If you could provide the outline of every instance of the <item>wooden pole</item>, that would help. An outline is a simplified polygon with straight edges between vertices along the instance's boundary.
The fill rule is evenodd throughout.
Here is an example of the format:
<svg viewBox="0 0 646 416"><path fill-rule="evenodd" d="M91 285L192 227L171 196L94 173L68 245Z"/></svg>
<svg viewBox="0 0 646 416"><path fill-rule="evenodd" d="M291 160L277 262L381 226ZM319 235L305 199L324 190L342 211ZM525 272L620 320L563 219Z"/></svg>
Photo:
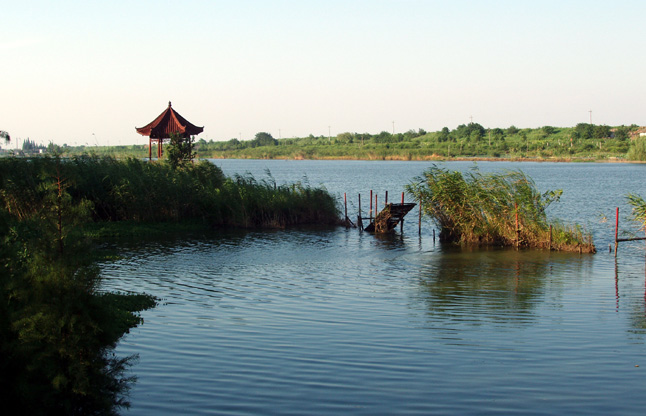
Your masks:
<svg viewBox="0 0 646 416"><path fill-rule="evenodd" d="M347 211L347 198L346 193L344 193L344 197L345 213L345 223L347 229L349 227Z"/></svg>
<svg viewBox="0 0 646 416"><path fill-rule="evenodd" d="M402 216L400 227L400 233L403 233L403 229L404 219ZM402 192L401 199L401 203L403 206L404 202L404 192Z"/></svg>
<svg viewBox="0 0 646 416"><path fill-rule="evenodd" d="M388 203L388 191L385 191L385 207Z"/></svg>
<svg viewBox="0 0 646 416"><path fill-rule="evenodd" d="M361 218L362 213L361 212L361 196L359 192L358 197L358 205L359 215Z"/></svg>
<svg viewBox="0 0 646 416"><path fill-rule="evenodd" d="M615 237L615 253L614 251L615 257L617 256L618 242L618 233L619 215L619 209L617 206L616 211L616 218Z"/></svg>
<svg viewBox="0 0 646 416"><path fill-rule="evenodd" d="M149 136L149 161L153 160L152 159L152 140Z"/></svg>
<svg viewBox="0 0 646 416"><path fill-rule="evenodd" d="M361 232L362 231L363 231L362 215L361 208L361 196L359 192L358 197L358 207L359 211L358 220L357 222Z"/></svg>
<svg viewBox="0 0 646 416"><path fill-rule="evenodd" d="M419 204L419 208L418 223L418 232L420 236L421 234L421 227L422 209L422 203L420 198Z"/></svg>
<svg viewBox="0 0 646 416"><path fill-rule="evenodd" d="M373 190L370 190L370 201L369 218L370 222L372 222L373 206Z"/></svg>

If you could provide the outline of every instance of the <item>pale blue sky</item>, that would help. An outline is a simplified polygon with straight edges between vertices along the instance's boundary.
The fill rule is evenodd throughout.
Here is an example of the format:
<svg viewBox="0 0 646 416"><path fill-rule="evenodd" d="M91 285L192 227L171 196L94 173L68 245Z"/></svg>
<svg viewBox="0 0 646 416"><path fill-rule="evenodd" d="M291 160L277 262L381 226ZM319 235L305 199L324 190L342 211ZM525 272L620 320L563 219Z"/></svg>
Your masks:
<svg viewBox="0 0 646 416"><path fill-rule="evenodd" d="M589 120L591 110L594 124L646 124L646 0L573 1L431 1L414 0L326 1L133 1L1 1L0 35L0 130L7 130L14 138L31 139L41 143L102 144L148 143L134 129L151 121L172 101L175 109L195 124L206 126L201 136L207 140L250 139L260 130L282 137L325 135L348 131L378 133L384 130L400 132L420 128L433 131L473 121L488 127L572 126Z"/></svg>

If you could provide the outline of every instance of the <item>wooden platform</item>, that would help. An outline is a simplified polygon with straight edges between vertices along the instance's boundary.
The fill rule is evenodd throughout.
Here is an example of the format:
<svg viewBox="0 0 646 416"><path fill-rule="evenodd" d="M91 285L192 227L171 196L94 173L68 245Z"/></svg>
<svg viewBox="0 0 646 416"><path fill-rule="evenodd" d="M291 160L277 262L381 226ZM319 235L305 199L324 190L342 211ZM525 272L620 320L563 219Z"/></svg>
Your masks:
<svg viewBox="0 0 646 416"><path fill-rule="evenodd" d="M418 204L414 203L388 203L380 213L376 217L374 220L370 219L370 223L363 229L366 231L380 233L392 231L400 222L403 222L404 216L414 208ZM360 218L361 220L368 218Z"/></svg>

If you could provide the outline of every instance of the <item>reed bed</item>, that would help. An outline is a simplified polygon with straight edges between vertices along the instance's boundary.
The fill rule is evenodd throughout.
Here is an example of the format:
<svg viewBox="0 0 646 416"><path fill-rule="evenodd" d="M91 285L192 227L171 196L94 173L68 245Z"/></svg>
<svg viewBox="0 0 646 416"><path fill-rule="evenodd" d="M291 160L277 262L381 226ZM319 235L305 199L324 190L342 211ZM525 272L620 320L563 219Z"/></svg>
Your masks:
<svg viewBox="0 0 646 416"><path fill-rule="evenodd" d="M476 169L466 173L448 170L433 166L407 186L407 190L422 204L425 213L436 223L440 230L440 241L470 245L503 246L514 246L526 248L540 248L591 253L595 252L592 236L577 225L565 225L558 221L549 222L545 211L550 204L559 200L562 190L540 193L532 180L521 171L507 171L503 173L483 174Z"/></svg>
<svg viewBox="0 0 646 416"><path fill-rule="evenodd" d="M303 224L339 224L339 212L335 198L324 189L305 186L299 183L279 186L272 180L258 181L250 176L225 177L220 168L206 161L174 169L169 163L151 163L136 159L117 160L111 157L80 156L69 159L51 158L18 159L14 158L0 159L0 200L8 213L18 219L32 217L44 209L47 186L61 180L72 201L88 201L94 221L175 222L199 219L212 226L225 226L249 228L264 227L272 228Z"/></svg>

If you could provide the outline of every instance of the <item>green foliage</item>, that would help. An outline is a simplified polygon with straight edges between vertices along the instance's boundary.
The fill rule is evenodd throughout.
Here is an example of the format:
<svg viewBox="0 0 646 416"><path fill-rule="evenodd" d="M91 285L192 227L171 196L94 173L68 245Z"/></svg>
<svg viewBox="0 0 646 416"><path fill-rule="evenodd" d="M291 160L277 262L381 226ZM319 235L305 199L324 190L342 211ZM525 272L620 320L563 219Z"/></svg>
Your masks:
<svg viewBox="0 0 646 416"><path fill-rule="evenodd" d="M629 203L632 207L632 219L642 225L642 229L646 230L646 201L642 197L635 194L628 194L626 197Z"/></svg>
<svg viewBox="0 0 646 416"><path fill-rule="evenodd" d="M170 138L170 142L167 148L166 153L169 162L174 169L184 166L192 161L196 154L193 151L194 141L194 137L184 137L178 133L173 133Z"/></svg>
<svg viewBox="0 0 646 416"><path fill-rule="evenodd" d="M117 358L110 352L121 335L141 321L135 311L154 306L155 300L146 295L135 296L115 294L97 295L100 278L89 243L78 231L78 225L89 219L89 202L84 199L74 199L68 192L73 186L69 165L56 158L31 161L2 160L0 173L0 300L0 399L1 403L10 403L24 414L72 415L77 414L115 414L116 408L127 405L125 395L132 379L123 375L132 358ZM21 177L30 172L30 177Z"/></svg>
<svg viewBox="0 0 646 416"><path fill-rule="evenodd" d="M277 140L273 138L271 134L264 132L260 132L255 135L255 139L251 141L251 147L268 146L274 146L277 144Z"/></svg>
<svg viewBox="0 0 646 416"><path fill-rule="evenodd" d="M632 144L627 138L636 129L636 125L615 127L582 123L574 127L562 127L545 126L534 129L529 128L521 129L514 126L507 128L486 128L477 123L461 124L451 131L447 126L436 132L427 132L423 129L413 130L395 134L385 131L376 134L345 132L333 137L308 135L300 138L274 139L269 133L261 132L252 140L207 141L200 139L195 148L201 158L307 159L427 160L449 158L495 158L529 160L604 160L625 158ZM148 154L148 149L143 146L88 147L84 146L55 148L50 149L71 156L87 155L88 150L97 155L125 158L130 157L141 158Z"/></svg>
<svg viewBox="0 0 646 416"><path fill-rule="evenodd" d="M422 205L426 214L434 220L440 229L440 241L467 244L509 246L517 245L526 247L547 248L549 241L549 226L545 212L548 206L560 198L561 191L550 191L542 194L537 191L533 181L520 171L510 171L503 173L481 174L477 169L465 174L433 166L407 187L407 191L413 195ZM569 233L572 243L568 245L558 245L557 249L594 251L594 246L591 242L591 238L577 239L575 233ZM564 227L558 227L564 233L568 232ZM516 228L516 215L518 219L518 228Z"/></svg>
<svg viewBox="0 0 646 416"><path fill-rule="evenodd" d="M646 161L646 137L638 137L633 140L630 146L630 148L627 154L627 159L637 161Z"/></svg>

